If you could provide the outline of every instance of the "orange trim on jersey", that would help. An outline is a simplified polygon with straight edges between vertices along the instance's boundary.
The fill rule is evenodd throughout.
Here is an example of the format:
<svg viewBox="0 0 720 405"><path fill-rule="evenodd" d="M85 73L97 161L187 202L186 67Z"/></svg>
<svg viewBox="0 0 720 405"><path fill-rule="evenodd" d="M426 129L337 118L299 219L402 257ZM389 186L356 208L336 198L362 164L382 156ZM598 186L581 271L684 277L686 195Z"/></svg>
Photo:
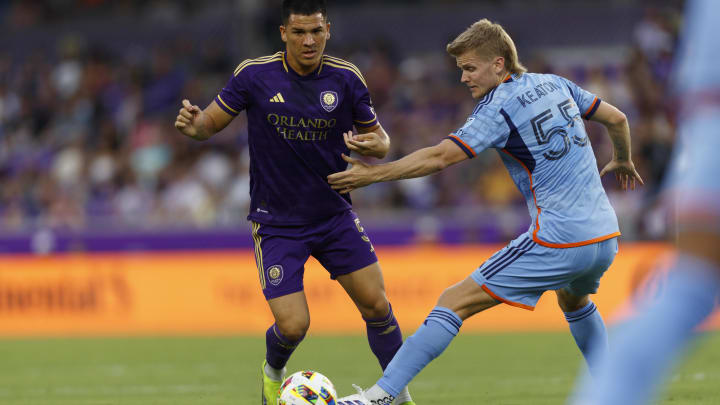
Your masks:
<svg viewBox="0 0 720 405"><path fill-rule="evenodd" d="M451 134L447 135L450 137L451 137L459 142L463 145L471 152L473 156L476 156L476 152L468 145L461 139L455 135Z"/></svg>
<svg viewBox="0 0 720 405"><path fill-rule="evenodd" d="M583 117L586 117L593 109L599 101L598 97L595 97L594 101L593 102L589 108L586 111L583 115Z"/></svg>
<svg viewBox="0 0 720 405"><path fill-rule="evenodd" d="M521 164L528 174L529 178L531 191L533 195L534 202L537 209L537 214L535 224L535 229L533 232L532 237L533 241L543 246L553 248L566 248L577 247L599 242L622 235L619 231L611 234L584 241L563 244L551 243L543 241L537 236L540 228L539 219L541 212L541 208L538 206L531 173L527 166L520 160L505 149L501 150Z"/></svg>
<svg viewBox="0 0 720 405"><path fill-rule="evenodd" d="M535 229L532 236L534 241L540 244L542 244L537 235L540 227L539 223L539 219L541 211L541 209L537 203L536 193L535 195L533 180L532 175L528 167L520 160L505 149L502 149L502 152L506 153L509 156L514 159L521 164L528 174L530 183L530 187L537 210Z"/></svg>
<svg viewBox="0 0 720 405"><path fill-rule="evenodd" d="M504 82L502 83L507 82L512 79L511 74L508 74L506 78L502 81Z"/></svg>
<svg viewBox="0 0 720 405"><path fill-rule="evenodd" d="M498 296L490 290L487 286L483 284L481 287L483 290L493 298L497 300L506 304L524 309L531 311L534 311L535 307L526 305L524 304L510 301Z"/></svg>

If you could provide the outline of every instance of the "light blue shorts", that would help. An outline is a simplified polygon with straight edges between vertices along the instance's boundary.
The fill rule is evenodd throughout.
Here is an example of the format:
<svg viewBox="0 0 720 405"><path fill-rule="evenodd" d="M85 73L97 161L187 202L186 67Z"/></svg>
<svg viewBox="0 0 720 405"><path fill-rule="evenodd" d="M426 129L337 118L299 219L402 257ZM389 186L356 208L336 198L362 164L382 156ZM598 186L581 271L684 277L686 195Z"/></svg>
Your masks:
<svg viewBox="0 0 720 405"><path fill-rule="evenodd" d="M604 241L582 246L569 248L550 248L535 243L529 233L525 233L497 252L471 274L472 279L478 283L486 292L499 301L526 309L533 310L541 295L548 290L565 289L572 294L579 296L595 293L599 285L599 280L612 263L618 249L617 238L612 238Z"/></svg>

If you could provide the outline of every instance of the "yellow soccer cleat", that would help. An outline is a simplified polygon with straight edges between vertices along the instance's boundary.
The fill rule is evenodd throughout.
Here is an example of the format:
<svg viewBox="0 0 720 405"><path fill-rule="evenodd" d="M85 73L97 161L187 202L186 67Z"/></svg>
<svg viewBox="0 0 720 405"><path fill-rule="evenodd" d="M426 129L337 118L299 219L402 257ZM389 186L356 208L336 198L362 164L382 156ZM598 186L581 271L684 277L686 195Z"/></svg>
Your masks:
<svg viewBox="0 0 720 405"><path fill-rule="evenodd" d="M414 401L407 401L405 402L404 402L400 404L397 405L416 405Z"/></svg>
<svg viewBox="0 0 720 405"><path fill-rule="evenodd" d="M281 387L282 381L276 381L270 378L265 372L266 359L264 360L261 367L262 379L262 405L277 405L280 387Z"/></svg>

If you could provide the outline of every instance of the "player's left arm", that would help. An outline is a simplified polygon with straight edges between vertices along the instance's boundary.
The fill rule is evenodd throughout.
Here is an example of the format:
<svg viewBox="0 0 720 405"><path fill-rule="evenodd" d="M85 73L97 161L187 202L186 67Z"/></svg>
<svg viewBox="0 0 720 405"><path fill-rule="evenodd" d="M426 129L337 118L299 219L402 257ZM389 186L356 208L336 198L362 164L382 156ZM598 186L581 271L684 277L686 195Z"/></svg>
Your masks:
<svg viewBox="0 0 720 405"><path fill-rule="evenodd" d="M341 193L347 193L353 190L378 182L421 177L440 171L451 165L468 159L468 155L451 140L446 139L434 146L420 149L396 161L378 165L372 165L342 154L343 159L353 166L342 172L332 174L328 176L328 181L333 189Z"/></svg>
<svg viewBox="0 0 720 405"><path fill-rule="evenodd" d="M354 135L350 132L342 134L346 145L350 150L358 153L364 156L370 156L378 158L384 158L389 150L390 146L390 138L379 123L375 127L367 128L358 128L358 134Z"/></svg>
<svg viewBox="0 0 720 405"><path fill-rule="evenodd" d="M613 159L600 171L600 177L608 172L615 172L616 177L623 190L627 190L629 185L634 190L637 182L644 186L643 180L637 172L632 160L631 151L630 131L628 121L626 115L621 111L612 105L603 101L599 105L597 109L590 119L601 123L607 128L608 134L613 144Z"/></svg>

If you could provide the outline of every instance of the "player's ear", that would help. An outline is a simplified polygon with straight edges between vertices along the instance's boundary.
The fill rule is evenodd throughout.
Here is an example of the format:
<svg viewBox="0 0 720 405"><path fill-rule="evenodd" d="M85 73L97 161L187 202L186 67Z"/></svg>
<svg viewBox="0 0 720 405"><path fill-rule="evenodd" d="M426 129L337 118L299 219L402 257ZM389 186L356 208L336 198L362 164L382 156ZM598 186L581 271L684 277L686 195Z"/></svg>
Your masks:
<svg viewBox="0 0 720 405"><path fill-rule="evenodd" d="M493 62L493 67L497 74L498 73L500 72L504 69L505 65L505 61L504 57L496 57L494 61Z"/></svg>
<svg viewBox="0 0 720 405"><path fill-rule="evenodd" d="M279 28L279 29L281 36L282 41L286 43L287 41L286 28L284 25L280 25Z"/></svg>
<svg viewBox="0 0 720 405"><path fill-rule="evenodd" d="M330 39L331 36L330 31L330 22L327 22L326 25L326 36L325 40Z"/></svg>

